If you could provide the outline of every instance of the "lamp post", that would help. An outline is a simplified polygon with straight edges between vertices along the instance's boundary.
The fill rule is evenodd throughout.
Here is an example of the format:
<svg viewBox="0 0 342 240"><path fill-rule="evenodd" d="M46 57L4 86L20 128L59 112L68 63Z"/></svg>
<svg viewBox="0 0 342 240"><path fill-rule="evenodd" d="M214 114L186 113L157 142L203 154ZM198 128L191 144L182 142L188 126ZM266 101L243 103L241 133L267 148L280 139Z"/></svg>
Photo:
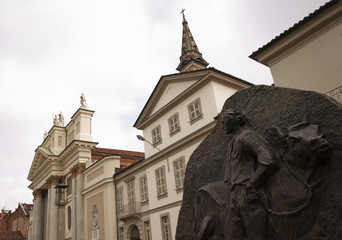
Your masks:
<svg viewBox="0 0 342 240"><path fill-rule="evenodd" d="M61 206L65 205L67 201L67 191L68 185L62 184L61 182L53 188L57 189L56 190L56 197L55 201L56 205Z"/></svg>
<svg viewBox="0 0 342 240"><path fill-rule="evenodd" d="M155 148L160 152L162 153L163 157L165 157L167 162L167 166L168 172L170 172L169 165L169 161L167 157L165 156L164 152L159 149L159 148L155 146L150 142L144 138L144 137L140 135L136 135L137 139L141 141L145 141L149 144L154 148Z"/></svg>

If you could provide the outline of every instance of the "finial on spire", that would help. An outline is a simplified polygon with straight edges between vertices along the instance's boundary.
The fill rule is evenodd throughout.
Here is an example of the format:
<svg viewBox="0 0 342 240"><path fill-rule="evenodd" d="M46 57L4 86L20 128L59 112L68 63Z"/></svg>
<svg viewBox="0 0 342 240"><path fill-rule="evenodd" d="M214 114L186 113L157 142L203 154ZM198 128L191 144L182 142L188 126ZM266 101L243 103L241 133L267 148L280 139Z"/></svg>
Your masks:
<svg viewBox="0 0 342 240"><path fill-rule="evenodd" d="M44 134L44 141L46 139L48 135L47 131L45 131Z"/></svg>
<svg viewBox="0 0 342 240"><path fill-rule="evenodd" d="M183 22L187 21L185 19L185 14L184 13L185 9L182 9L181 13L179 14L182 14L183 18Z"/></svg>
<svg viewBox="0 0 342 240"><path fill-rule="evenodd" d="M82 92L80 99L81 108L85 108L86 109L87 108L86 104L86 100L84 95Z"/></svg>

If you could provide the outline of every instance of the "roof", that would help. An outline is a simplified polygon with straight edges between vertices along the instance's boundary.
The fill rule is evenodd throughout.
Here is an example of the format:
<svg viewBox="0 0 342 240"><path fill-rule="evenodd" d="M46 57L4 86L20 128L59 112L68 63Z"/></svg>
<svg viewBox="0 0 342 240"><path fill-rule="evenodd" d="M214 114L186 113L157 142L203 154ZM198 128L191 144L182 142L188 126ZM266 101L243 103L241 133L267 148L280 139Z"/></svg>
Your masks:
<svg viewBox="0 0 342 240"><path fill-rule="evenodd" d="M22 204L20 204L23 210L25 215L29 215L31 210L32 210L34 205L32 204L20 203Z"/></svg>
<svg viewBox="0 0 342 240"><path fill-rule="evenodd" d="M158 90L160 85L163 83L163 79L165 78L174 76L179 75L184 75L184 78L186 75L190 75L195 73L204 72L209 71L207 72L213 71L219 74L221 74L233 79L234 79L243 83L251 86L255 84L250 83L247 81L234 76L211 67L208 68L202 69L194 71L185 72L177 73L166 75L161 76L159 80L151 94L142 110L139 115L136 121L133 126L137 128L140 120L143 116L143 114L146 110L148 107L149 103L151 100L154 94L156 94L157 90Z"/></svg>
<svg viewBox="0 0 342 240"><path fill-rule="evenodd" d="M54 155L48 148L42 147L41 146L37 148L41 149L40 150L49 156L53 156Z"/></svg>
<svg viewBox="0 0 342 240"><path fill-rule="evenodd" d="M0 232L0 240L23 240L25 239L20 231L8 231L4 232Z"/></svg>
<svg viewBox="0 0 342 240"><path fill-rule="evenodd" d="M276 43L283 39L287 36L303 26L304 25L325 11L341 1L342 0L331 0L312 13L305 17L297 23L295 24L290 28L284 31L284 32L277 36L268 43L261 47L256 51L252 53L249 57L257 61L256 56L257 55L274 45Z"/></svg>
<svg viewBox="0 0 342 240"><path fill-rule="evenodd" d="M92 154L100 154L108 156L109 155L130 156L137 157L143 157L146 155L142 152L131 151L123 150L114 149L100 148L96 147L90 151L92 151Z"/></svg>

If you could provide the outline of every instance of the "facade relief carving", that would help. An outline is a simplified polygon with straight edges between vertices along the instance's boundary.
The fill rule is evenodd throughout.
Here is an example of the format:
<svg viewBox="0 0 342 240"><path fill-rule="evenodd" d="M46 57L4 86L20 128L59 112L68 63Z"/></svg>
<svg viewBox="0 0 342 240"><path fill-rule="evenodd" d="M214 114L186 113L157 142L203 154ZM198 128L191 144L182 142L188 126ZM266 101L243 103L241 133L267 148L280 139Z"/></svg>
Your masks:
<svg viewBox="0 0 342 240"><path fill-rule="evenodd" d="M189 161L185 181L185 191L178 222L176 239L206 240L283 239L287 240L298 239L339 239L342 233L342 229L338 223L342 223L338 216L342 211L342 206L330 203L342 200L342 192L337 186L342 180L340 173L342 167L337 156L342 156L342 106L316 93L262 86L257 86L242 91L227 100L214 130L194 152ZM280 103L270 103L265 92ZM257 94L257 99L246 98ZM327 108L331 113L322 114ZM340 132L331 131L332 127ZM266 106L271 106L270 111ZM192 231L186 231L187 227ZM297 105L298 102L304 105Z"/></svg>

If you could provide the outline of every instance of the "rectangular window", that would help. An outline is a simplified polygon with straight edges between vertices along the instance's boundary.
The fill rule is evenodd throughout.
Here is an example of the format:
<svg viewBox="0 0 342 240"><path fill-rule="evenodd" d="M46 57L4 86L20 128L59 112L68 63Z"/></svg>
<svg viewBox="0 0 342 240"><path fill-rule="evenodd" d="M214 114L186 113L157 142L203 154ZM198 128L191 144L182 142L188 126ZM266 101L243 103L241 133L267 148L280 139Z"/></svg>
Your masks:
<svg viewBox="0 0 342 240"><path fill-rule="evenodd" d="M184 158L180 158L182 159L175 160L173 164L174 168L175 179L176 185L176 189L180 189L183 188L184 183L185 169L185 160Z"/></svg>
<svg viewBox="0 0 342 240"><path fill-rule="evenodd" d="M167 194L166 178L165 175L165 167L161 167L155 171L156 177L157 192L158 196L164 195Z"/></svg>
<svg viewBox="0 0 342 240"><path fill-rule="evenodd" d="M168 119L170 134L171 135L175 134L176 133L180 130L179 118L179 114L177 113L175 114Z"/></svg>
<svg viewBox="0 0 342 240"><path fill-rule="evenodd" d="M153 129L152 130L152 137L153 145L157 145L157 144L161 143L161 128L159 124L158 126Z"/></svg>
<svg viewBox="0 0 342 240"><path fill-rule="evenodd" d="M127 183L128 199L128 209L130 214L133 213L135 213L135 202L134 185L134 181L131 181Z"/></svg>
<svg viewBox="0 0 342 240"><path fill-rule="evenodd" d="M118 211L123 210L123 187L119 187L117 190L117 207Z"/></svg>
<svg viewBox="0 0 342 240"><path fill-rule="evenodd" d="M166 216L162 216L161 218L162 230L162 234L163 240L171 240L171 231L170 226L169 217L167 214Z"/></svg>
<svg viewBox="0 0 342 240"><path fill-rule="evenodd" d="M151 234L150 223L149 221L145 221L144 224L144 239L147 240L151 240Z"/></svg>
<svg viewBox="0 0 342 240"><path fill-rule="evenodd" d="M148 201L148 194L147 179L145 175L144 177L140 178L140 186L141 198L141 202L145 202Z"/></svg>
<svg viewBox="0 0 342 240"><path fill-rule="evenodd" d="M54 144L55 140L53 136L52 141L52 148L54 148Z"/></svg>
<svg viewBox="0 0 342 240"><path fill-rule="evenodd" d="M191 124L192 123L197 120L201 118L202 116L202 112L201 108L200 99L197 99L188 105L188 109L190 120Z"/></svg>

